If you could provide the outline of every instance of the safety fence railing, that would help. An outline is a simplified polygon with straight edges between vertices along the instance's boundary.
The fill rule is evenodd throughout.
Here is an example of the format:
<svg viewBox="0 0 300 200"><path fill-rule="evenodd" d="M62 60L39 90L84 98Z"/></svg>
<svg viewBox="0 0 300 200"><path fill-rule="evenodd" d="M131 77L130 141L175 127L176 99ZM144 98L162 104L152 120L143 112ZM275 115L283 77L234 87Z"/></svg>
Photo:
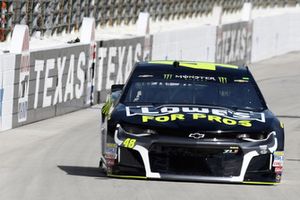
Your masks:
<svg viewBox="0 0 300 200"><path fill-rule="evenodd" d="M7 36L11 33L15 24L28 24L31 35L39 31L43 35L50 35L64 33L69 33L80 28L83 17L94 17L96 21L96 26L110 26L123 24L127 25L136 23L139 12L149 12L153 21L170 20L194 17L211 14L214 5L218 5L223 7L224 12L234 12L240 10L245 2L252 2L254 8L263 7L276 7L293 6L300 3L300 0L1 0L1 14L0 41L5 41Z"/></svg>

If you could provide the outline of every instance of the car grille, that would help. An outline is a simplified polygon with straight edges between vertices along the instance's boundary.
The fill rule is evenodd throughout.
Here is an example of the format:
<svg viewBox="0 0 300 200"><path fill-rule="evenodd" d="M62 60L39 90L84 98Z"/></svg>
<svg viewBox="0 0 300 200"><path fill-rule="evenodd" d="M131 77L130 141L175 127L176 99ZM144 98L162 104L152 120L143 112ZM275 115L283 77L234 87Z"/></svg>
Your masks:
<svg viewBox="0 0 300 200"><path fill-rule="evenodd" d="M227 146L219 147L189 147L161 144L155 143L150 148L149 154L151 169L151 171L161 173L189 175L210 176L222 177L239 176L243 160L243 154L241 150L237 147L231 147Z"/></svg>
<svg viewBox="0 0 300 200"><path fill-rule="evenodd" d="M184 131L172 130L158 129L157 131L161 136L165 136L180 137L189 138L189 135L195 133L199 133L204 134L204 138L202 139L209 140L215 139L222 140L238 140L238 135L242 134L246 134L242 132L225 132L219 133L216 131ZM249 134L251 139L265 139L268 135L269 134L263 133L247 133Z"/></svg>

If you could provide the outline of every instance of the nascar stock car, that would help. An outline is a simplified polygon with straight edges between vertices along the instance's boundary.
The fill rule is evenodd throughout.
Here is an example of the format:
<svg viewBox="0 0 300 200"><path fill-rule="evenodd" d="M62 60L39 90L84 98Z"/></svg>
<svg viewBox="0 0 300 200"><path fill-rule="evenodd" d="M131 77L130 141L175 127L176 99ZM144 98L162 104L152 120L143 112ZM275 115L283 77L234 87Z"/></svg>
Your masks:
<svg viewBox="0 0 300 200"><path fill-rule="evenodd" d="M268 108L262 95L248 67L223 64L196 62L160 61L138 62L125 85L113 85L106 102L102 108L101 131L101 152L100 167L106 170L108 176L117 177L196 181L266 184L275 184L281 181L284 153L284 129L283 125Z"/></svg>

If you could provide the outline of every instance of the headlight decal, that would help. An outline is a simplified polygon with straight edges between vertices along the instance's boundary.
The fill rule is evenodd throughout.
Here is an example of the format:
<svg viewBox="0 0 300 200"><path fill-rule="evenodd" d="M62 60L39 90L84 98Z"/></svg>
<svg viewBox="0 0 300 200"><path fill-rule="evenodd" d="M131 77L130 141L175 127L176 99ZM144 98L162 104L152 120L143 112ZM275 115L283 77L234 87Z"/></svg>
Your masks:
<svg viewBox="0 0 300 200"><path fill-rule="evenodd" d="M135 144L135 146L131 149L133 149L139 152L142 158L144 165L146 173L146 177L151 178L159 178L161 177L159 173L152 172L150 166L148 151L146 148L140 145ZM123 141L118 138L119 129L122 129L119 123L116 127L114 138L115 142L120 146L122 146Z"/></svg>
<svg viewBox="0 0 300 200"><path fill-rule="evenodd" d="M153 135L157 134L157 132L155 130L151 129L147 129L141 128L137 126L124 124L124 125L121 126L121 124L119 127L122 131L129 135L136 137L141 137Z"/></svg>
<svg viewBox="0 0 300 200"><path fill-rule="evenodd" d="M278 142L276 136L276 132L274 131L273 130L270 134L270 136L268 138L271 136L272 133L274 136L274 145L273 146L269 148L269 151L272 153L276 151L278 146Z"/></svg>

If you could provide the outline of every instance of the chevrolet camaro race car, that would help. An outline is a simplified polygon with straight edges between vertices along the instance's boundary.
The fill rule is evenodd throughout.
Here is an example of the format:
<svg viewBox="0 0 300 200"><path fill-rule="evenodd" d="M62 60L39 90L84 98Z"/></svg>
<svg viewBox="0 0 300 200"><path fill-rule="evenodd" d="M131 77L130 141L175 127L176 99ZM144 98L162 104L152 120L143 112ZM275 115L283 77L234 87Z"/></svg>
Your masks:
<svg viewBox="0 0 300 200"><path fill-rule="evenodd" d="M255 81L248 68L233 65L195 62L159 61L137 63L125 85L113 85L106 102L102 108L101 141L102 145L100 167L106 170L108 176L117 177L196 181L266 184L275 184L281 181L284 153L284 129L283 125L268 108L262 95Z"/></svg>

